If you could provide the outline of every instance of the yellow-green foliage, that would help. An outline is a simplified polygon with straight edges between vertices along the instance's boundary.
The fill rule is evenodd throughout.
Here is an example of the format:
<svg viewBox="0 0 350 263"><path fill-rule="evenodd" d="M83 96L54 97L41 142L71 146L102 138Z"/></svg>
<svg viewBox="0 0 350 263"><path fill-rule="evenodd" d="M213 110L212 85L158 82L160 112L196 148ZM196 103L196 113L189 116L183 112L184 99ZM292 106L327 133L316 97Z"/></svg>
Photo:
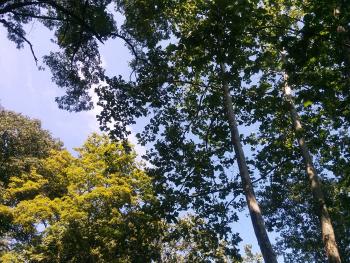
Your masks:
<svg viewBox="0 0 350 263"><path fill-rule="evenodd" d="M41 128L41 122L38 120L29 118L20 114L13 112L4 110L0 110L0 183L6 187L11 177L16 176L23 171L27 172L32 167L36 166L39 159L46 158L51 150L54 149L60 150L62 144L57 140L53 139L49 132Z"/></svg>
<svg viewBox="0 0 350 263"><path fill-rule="evenodd" d="M4 194L6 202L13 205L0 207L1 212L13 217L12 224L12 230L7 232L8 238L16 241L1 258L1 262L134 262L134 260L149 260L156 255L153 251L155 244L154 239L157 235L159 221L146 212L155 199L153 194L151 180L136 161L135 151L127 152L121 143L113 143L105 136L94 134L87 139L83 147L76 149L79 157L74 157L66 151L52 151L50 157L42 161L40 169L35 169L12 178Z"/></svg>

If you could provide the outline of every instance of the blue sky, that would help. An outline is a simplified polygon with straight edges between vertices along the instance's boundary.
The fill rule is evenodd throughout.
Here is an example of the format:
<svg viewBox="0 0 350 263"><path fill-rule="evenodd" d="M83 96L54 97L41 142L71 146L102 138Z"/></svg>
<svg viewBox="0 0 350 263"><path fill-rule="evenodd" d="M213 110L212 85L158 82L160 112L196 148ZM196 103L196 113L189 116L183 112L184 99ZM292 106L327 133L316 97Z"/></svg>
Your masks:
<svg viewBox="0 0 350 263"><path fill-rule="evenodd" d="M0 68L2 76L0 79L0 103L7 109L19 112L32 118L36 118L42 121L42 126L53 134L54 137L59 138L63 141L67 149L72 150L73 148L81 145L88 135L95 131L99 131L98 124L95 117L98 112L98 108L88 112L72 113L58 109L54 98L63 94L63 90L59 89L51 80L51 75L49 69L39 71L35 64L32 54L27 46L22 49L17 49L15 44L7 39L7 34L4 28L0 27ZM105 62L108 74L120 74L125 75L129 74L128 65L129 53L122 43L117 41L111 41L101 47L101 53L108 55L108 64ZM51 51L56 49L55 45L50 42L51 32L38 23L34 23L27 27L28 34L27 38L31 40L34 46L34 50L39 60L38 65L42 65L40 58Z"/></svg>
<svg viewBox="0 0 350 263"><path fill-rule="evenodd" d="M88 135L99 130L95 116L98 109L87 112L75 113L59 110L54 98L64 93L51 82L51 75L49 70L39 71L36 66L30 50L26 45L24 49L18 50L14 44L8 40L4 28L0 27L0 71L2 75L0 79L0 103L8 110L19 112L32 118L36 118L42 121L42 126L53 134L53 136L63 141L66 148L71 151L75 147L79 147L84 142ZM112 75L119 74L129 77L128 61L130 57L128 50L120 41L114 40L107 43L101 47L102 58L108 74ZM27 27L27 38L31 40L40 63L40 58L51 50L57 48L50 41L51 33L36 22ZM253 244L253 251L258 251L258 247L250 220L247 216L247 211L240 213L241 220L234 224L234 229L239 232L243 240L241 247L245 244ZM135 149L142 154L145 149L139 146ZM131 142L136 143L135 137L131 135Z"/></svg>
<svg viewBox="0 0 350 263"><path fill-rule="evenodd" d="M79 146L90 133L98 129L93 112L75 113L70 113L65 111L59 110L54 100L58 96L63 93L51 81L51 76L49 70L39 71L36 66L28 47L20 50L16 49L15 44L7 40L6 33L1 26L0 31L1 40L0 45L0 67L2 75L0 79L0 102L6 109L15 111L42 121L42 126L50 131L54 137L60 138L65 144L68 149ZM50 33L42 28L36 29L34 25L28 36L34 43L34 48L38 58L42 57L49 49L55 48L50 41Z"/></svg>

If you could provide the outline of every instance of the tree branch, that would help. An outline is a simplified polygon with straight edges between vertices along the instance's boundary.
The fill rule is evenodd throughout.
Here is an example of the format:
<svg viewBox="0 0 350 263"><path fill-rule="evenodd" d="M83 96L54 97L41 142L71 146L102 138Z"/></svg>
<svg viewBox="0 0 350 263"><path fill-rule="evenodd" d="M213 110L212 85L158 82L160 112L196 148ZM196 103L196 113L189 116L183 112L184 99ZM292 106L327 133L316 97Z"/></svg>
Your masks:
<svg viewBox="0 0 350 263"><path fill-rule="evenodd" d="M208 191L204 191L197 193L192 194L191 197L201 197L201 196L215 193L223 191L232 190L233 188L234 187L230 185L230 186L225 187L217 189L215 189ZM237 190L240 192L244 191L243 190L243 188L241 187L237 187Z"/></svg>
<svg viewBox="0 0 350 263"><path fill-rule="evenodd" d="M2 9L0 9L0 14L4 14L12 11L13 10L28 6L33 5L37 5L41 3L39 2L31 2L28 1L24 2L14 3L6 6Z"/></svg>
<svg viewBox="0 0 350 263"><path fill-rule="evenodd" d="M112 35L110 36L113 36L121 39L128 45L137 61L139 60L147 63L148 65L148 61L145 59L140 58L136 50L136 49L129 39L127 37L115 32L110 34Z"/></svg>
<svg viewBox="0 0 350 263"><path fill-rule="evenodd" d="M289 161L291 160L289 159L287 159L281 162L277 165L274 167L273 167L266 172L259 178L253 181L252 180L252 184L254 184L264 179L266 179L266 177L279 168L284 164L288 162Z"/></svg>
<svg viewBox="0 0 350 263"><path fill-rule="evenodd" d="M4 24L5 28L6 27L13 32L24 41L28 44L31 50L31 52L34 58L36 65L38 61L38 60L35 54L32 43L19 31L11 26L6 20L2 19L0 19L0 23Z"/></svg>
<svg viewBox="0 0 350 263"><path fill-rule="evenodd" d="M89 31L102 43L104 43L104 42L99 34L89 25L81 18L72 12L68 10L64 7L58 4L54 1L44 1L44 0L39 2L49 5L67 15L71 17L80 23L80 25L84 27Z"/></svg>
<svg viewBox="0 0 350 263"><path fill-rule="evenodd" d="M37 15L26 13L21 13L14 11L10 11L12 14L20 16L29 17L40 19L47 20L64 21L66 22L68 20L64 19L61 19L57 17L53 17L47 16Z"/></svg>

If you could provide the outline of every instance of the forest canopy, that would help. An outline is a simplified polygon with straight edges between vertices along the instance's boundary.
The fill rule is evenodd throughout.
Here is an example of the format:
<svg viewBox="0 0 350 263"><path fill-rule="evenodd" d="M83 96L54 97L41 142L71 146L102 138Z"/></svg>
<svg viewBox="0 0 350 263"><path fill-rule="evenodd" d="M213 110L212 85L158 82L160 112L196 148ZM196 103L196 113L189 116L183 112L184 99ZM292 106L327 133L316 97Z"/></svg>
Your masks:
<svg viewBox="0 0 350 263"><path fill-rule="evenodd" d="M102 110L98 117L101 129L111 137L93 135L87 141L101 140L120 149L125 157L133 154L126 140L133 124L143 125L143 130L137 134L138 142L149 149L143 158L150 164L142 170L145 177L125 171L131 177L136 176L142 186L148 180L149 191L138 185L133 185L142 205L132 204L132 198L120 200L138 212L130 216L142 225L151 218L156 221L144 228L151 236L137 232L136 243L157 236L158 227L165 222L175 229L181 215L190 211L194 216L190 221L201 220L206 233L210 233L211 246L200 246L204 252L194 259L189 256L185 261L197 263L198 258L221 262L211 250L216 247L226 257L241 260L237 246L241 239L231 224L239 219L238 211L247 207L258 243L265 262L277 262L277 255L281 255L285 262L346 262L350 255L350 165L350 118L349 84L350 76L350 5L343 1L265 1L253 0L233 1L223 0L203 1L188 0L46 1L5 1L0 4L0 23L7 29L8 37L20 48L27 44L37 61L31 40L26 37L25 25L35 19L54 32L54 41L60 49L45 56L43 60L51 70L54 82L66 92L64 96L56 99L60 108L72 111L89 110L93 105L90 94L93 89ZM15 195L32 195L29 199L49 204L49 200L41 192L41 184L49 184L35 165L27 165L26 150L18 150L24 157L18 161L11 155L10 140L16 133L2 131L2 154L4 174L1 179L4 204L4 233L12 230L12 216L8 209L13 210L22 202ZM101 62L100 47L110 39L119 39L128 47L132 56L130 77L107 76ZM82 185L85 177L92 171L91 192L106 183L107 178L99 178L100 168L111 164L94 164L94 160L103 161L84 152L84 145L78 159L65 152L74 165L67 164L67 170L81 175ZM59 213L47 210L30 231L23 224L16 227L16 231L29 231L17 245L34 245L35 236L43 235L55 224L70 224ZM55 185L51 191L61 190L64 206L82 216L82 224L89 226L78 203L69 207L70 198L85 199L73 190L79 188L66 174L65 185ZM23 172L37 193L22 193L23 178L13 182L12 178L21 177ZM121 192L111 192L105 209L123 207L113 201ZM108 257L99 245L97 232L88 238L96 243L95 253ZM143 253L152 261L156 244L145 241L148 245ZM48 160L54 156L38 146L36 158ZM46 146L60 154L64 152L57 141ZM101 213L103 225L109 228L102 208L97 208L96 224ZM273 231L280 237L273 246L268 233ZM128 247L121 252L126 261L139 262L129 257ZM91 162L85 173L79 172L87 157ZM62 171L46 171L57 179ZM119 237L111 235L109 241L117 245ZM44 253L31 246L27 253ZM120 247L116 245L111 250L114 258ZM49 239L56 245L67 241ZM58 213L59 220L49 216ZM81 204L84 209L93 204ZM200 236L198 231L192 238Z"/></svg>

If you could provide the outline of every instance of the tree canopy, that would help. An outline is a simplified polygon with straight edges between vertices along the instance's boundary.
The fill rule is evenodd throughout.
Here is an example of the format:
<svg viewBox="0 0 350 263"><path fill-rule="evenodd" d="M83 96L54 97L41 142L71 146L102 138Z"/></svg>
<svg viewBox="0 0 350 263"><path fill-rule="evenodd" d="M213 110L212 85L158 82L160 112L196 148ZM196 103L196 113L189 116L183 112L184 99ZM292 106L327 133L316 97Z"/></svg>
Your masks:
<svg viewBox="0 0 350 263"><path fill-rule="evenodd" d="M263 257L268 263L277 261L265 228L281 233L275 250L284 257L285 262L326 262L343 262L350 257L349 170L350 145L349 128L349 90L350 44L349 5L342 1L229 1L225 0L205 1L184 0L172 1L163 0L73 1L37 1L33 2L19 1L6 1L0 5L0 22L7 28L10 38L20 47L25 43L32 45L25 35L24 25L33 19L37 19L54 32L60 52L47 55L44 60L51 69L54 81L66 90L66 95L57 100L61 108L73 111L88 109L92 106L88 92L94 84L99 84L95 90L102 110L98 117L102 130L109 132L113 140L125 140L129 132L129 126L146 119L143 131L138 134L139 143L150 148L145 158L153 166L147 167L147 174L152 178L159 214L172 223L176 223L179 215L189 210L201 219L209 232L217 234L216 243L225 244L225 254L236 255L239 238L231 224L238 219L237 211L247 204ZM100 61L98 45L111 38L119 38L126 43L134 57L130 64L133 73L128 80L119 76L106 76ZM126 19L120 24L116 24L116 15L121 15ZM3 156L6 152L7 141L3 139Z"/></svg>
<svg viewBox="0 0 350 263"><path fill-rule="evenodd" d="M6 208L13 218L11 228L6 234L8 241L8 251L2 255L2 262L11 262L15 259L19 262L134 262L150 261L156 257L156 239L159 235L158 230L161 225L159 219L153 217L147 211L155 200L150 179L135 160L136 156L134 152L127 153L121 144L112 143L107 137L95 134L90 136L83 146L77 149L79 156L75 158L65 150L57 151L52 151L49 157L42 160L40 168L30 170L11 179L8 188L3 192L4 203L9 204Z"/></svg>
<svg viewBox="0 0 350 263"><path fill-rule="evenodd" d="M41 128L41 122L38 120L34 120L20 114L10 111L4 110L0 110L0 134L1 138L0 143L0 180L2 185L6 187L11 177L17 175L22 172L30 170L31 166L36 164L38 160L47 157L52 149L60 149L61 143L57 140L53 138L49 132Z"/></svg>

